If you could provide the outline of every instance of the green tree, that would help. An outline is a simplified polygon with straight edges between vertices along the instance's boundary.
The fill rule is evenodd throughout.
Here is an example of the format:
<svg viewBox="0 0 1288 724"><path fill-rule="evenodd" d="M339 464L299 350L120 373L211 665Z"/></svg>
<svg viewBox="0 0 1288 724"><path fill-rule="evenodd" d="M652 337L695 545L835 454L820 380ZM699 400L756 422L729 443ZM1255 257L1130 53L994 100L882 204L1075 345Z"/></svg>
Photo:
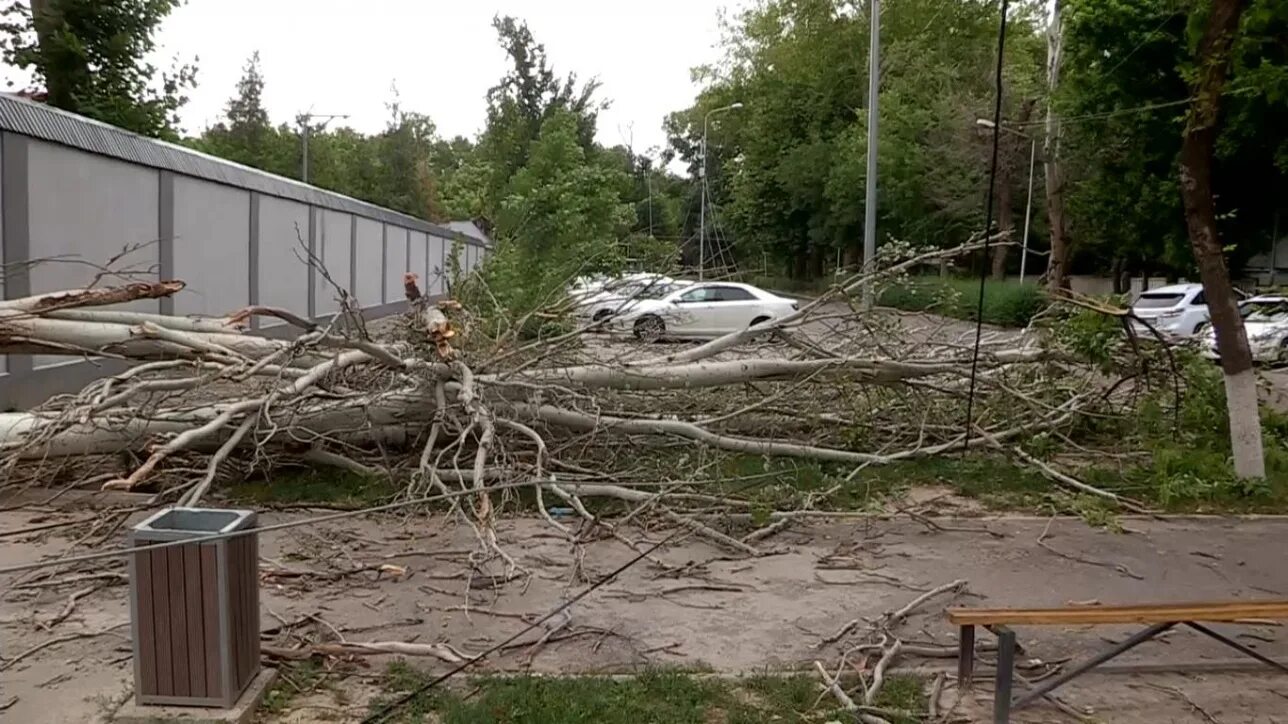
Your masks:
<svg viewBox="0 0 1288 724"><path fill-rule="evenodd" d="M225 103L224 119L205 130L200 137L190 140L189 144L204 152L281 175L298 178L300 173L300 155L298 135L288 127L273 127L263 103L265 80L260 69L259 54L257 50L247 61L236 87L236 93Z"/></svg>
<svg viewBox="0 0 1288 724"><path fill-rule="evenodd" d="M1185 226L1177 168L1195 68L1194 53L1210 2L1193 0L1066 0L1066 68L1059 102L1067 117L1065 151L1069 161L1070 226L1077 243L1075 266L1088 270L1120 266L1136 271L1180 275L1194 272L1194 257ZM1232 39L1229 76L1221 99L1222 121L1216 135L1213 173L1219 230L1233 270L1239 270L1253 254L1269 250L1288 191L1288 133L1288 42L1288 5L1280 0L1251 0Z"/></svg>
<svg viewBox="0 0 1288 724"><path fill-rule="evenodd" d="M452 164L452 160L442 159L443 148L437 146L436 128L429 116L403 109L395 87L393 98L387 107L391 115L386 130L375 140L379 169L374 195L383 205L426 219L441 221L445 216L439 190L440 170L433 168L436 150L440 159Z"/></svg>
<svg viewBox="0 0 1288 724"><path fill-rule="evenodd" d="M186 102L185 89L195 86L195 67L187 64L163 73L145 59L155 49L154 32L181 0L33 0L29 5L15 1L0 13L3 53L6 63L33 72L34 93L43 93L48 104L149 136L177 139L177 110Z"/></svg>
<svg viewBox="0 0 1288 724"><path fill-rule="evenodd" d="M868 22L863 6L841 0L767 0L744 12L729 28L722 65L696 71L707 84L693 108L671 115L666 123L672 148L697 177L704 121L711 110L739 101L744 107L708 125L707 181L714 204L714 224L733 230L735 256L758 261L762 254L775 258L792 277L819 276L840 260L854 264L861 248L866 167L866 107ZM989 143L975 120L990 116L998 16L994 4L945 0L889 0L883 4L878 219L879 234L935 246L960 243L981 226ZM1008 36L1005 119L1022 123L1040 88L1041 46L1031 9L1021 9ZM999 177L999 226L1008 227L1013 205L1022 204L1025 174L1015 171L1027 160L1028 144L1013 133L1004 136L1003 175Z"/></svg>
<svg viewBox="0 0 1288 724"><path fill-rule="evenodd" d="M503 308L496 319L518 319L560 298L565 285L576 275L619 269L623 263L621 242L630 228L633 215L630 206L621 202L622 190L630 185L630 178L602 154L582 148L578 115L568 110L556 110L543 122L537 137L528 150L527 161L506 186L496 224L497 247L488 264L485 279L490 290L489 299L497 299ZM491 305L484 300L481 310Z"/></svg>
<svg viewBox="0 0 1288 724"><path fill-rule="evenodd" d="M593 150L596 115L601 106L593 97L598 87L597 80L580 84L575 74L560 78L549 64L544 46L536 41L525 23L514 18L497 16L492 22L501 45L510 58L510 69L487 94L487 125L478 142L476 170L486 170L489 177L483 191L484 216L496 215L502 200L502 194L511 176L527 163L528 155L544 124L551 116L564 112L570 113L575 123L575 139L584 152Z"/></svg>

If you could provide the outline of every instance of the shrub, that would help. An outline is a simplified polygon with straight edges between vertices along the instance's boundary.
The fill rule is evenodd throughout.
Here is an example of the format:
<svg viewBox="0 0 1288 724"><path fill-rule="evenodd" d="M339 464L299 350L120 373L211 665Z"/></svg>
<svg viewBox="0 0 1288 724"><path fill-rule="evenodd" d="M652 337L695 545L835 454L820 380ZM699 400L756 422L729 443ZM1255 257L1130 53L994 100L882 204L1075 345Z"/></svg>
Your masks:
<svg viewBox="0 0 1288 724"><path fill-rule="evenodd" d="M979 300L979 281L975 279L914 277L893 283L880 291L879 304L907 311L928 312L972 321L976 320ZM1046 305L1046 297L1038 284L988 280L984 283L983 322L990 324L1013 327L1025 327Z"/></svg>

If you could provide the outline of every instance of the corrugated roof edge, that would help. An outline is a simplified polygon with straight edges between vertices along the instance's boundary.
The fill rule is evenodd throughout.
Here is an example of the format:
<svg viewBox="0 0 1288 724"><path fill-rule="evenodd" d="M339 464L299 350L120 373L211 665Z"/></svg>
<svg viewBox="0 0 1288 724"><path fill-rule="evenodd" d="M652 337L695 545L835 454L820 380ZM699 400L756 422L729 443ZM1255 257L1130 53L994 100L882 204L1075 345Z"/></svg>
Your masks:
<svg viewBox="0 0 1288 724"><path fill-rule="evenodd" d="M0 94L0 129L118 159L330 209L358 215L451 239L464 234L403 213L277 175L269 173L175 144L150 138L92 119L6 94Z"/></svg>

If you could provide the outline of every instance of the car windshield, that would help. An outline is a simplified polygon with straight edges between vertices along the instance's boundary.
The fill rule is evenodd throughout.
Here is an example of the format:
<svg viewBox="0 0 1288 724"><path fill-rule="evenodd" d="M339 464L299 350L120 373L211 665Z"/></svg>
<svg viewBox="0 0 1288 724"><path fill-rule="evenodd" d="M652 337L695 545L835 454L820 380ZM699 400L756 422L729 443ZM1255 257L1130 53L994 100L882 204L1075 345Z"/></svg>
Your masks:
<svg viewBox="0 0 1288 724"><path fill-rule="evenodd" d="M1246 321L1257 322L1281 322L1288 321L1288 301L1253 301L1242 304L1241 313Z"/></svg>
<svg viewBox="0 0 1288 724"><path fill-rule="evenodd" d="M1137 309L1143 309L1166 308L1175 306L1181 302L1184 296L1182 293L1143 293L1132 306Z"/></svg>

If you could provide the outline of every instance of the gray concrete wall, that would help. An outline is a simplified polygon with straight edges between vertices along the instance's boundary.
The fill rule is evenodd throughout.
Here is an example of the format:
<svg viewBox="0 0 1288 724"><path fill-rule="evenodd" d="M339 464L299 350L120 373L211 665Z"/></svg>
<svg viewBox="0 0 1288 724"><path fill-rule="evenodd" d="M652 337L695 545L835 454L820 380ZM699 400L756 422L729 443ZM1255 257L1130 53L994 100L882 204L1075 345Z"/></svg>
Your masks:
<svg viewBox="0 0 1288 724"><path fill-rule="evenodd" d="M337 311L336 292L305 260L309 249L322 260L335 282L352 292L372 318L403 309L402 274L413 270L431 297L446 291L439 274L450 231L401 214L231 164L194 154L190 172L185 149L158 143L155 156L139 151L152 141L130 137L131 151L94 150L55 138L57 130L16 128L0 115L0 262L10 265L0 284L4 299L85 286L108 267L100 285L132 279L182 279L188 286L172 299L139 301L128 306L133 310L188 315L222 315L251 304L281 307L319 319ZM58 356L0 355L0 410L36 405L55 393L75 391L93 379L125 369L125 362ZM282 323L262 320L263 333L284 334ZM481 245L474 260L488 253ZM46 260L28 267L22 261Z"/></svg>
<svg viewBox="0 0 1288 724"><path fill-rule="evenodd" d="M298 202L264 196L259 199L258 219L257 296L261 305L308 311L310 270L303 260L305 247L301 245L300 240L307 242L310 225L310 207ZM264 326L271 326L266 320Z"/></svg>
<svg viewBox="0 0 1288 724"><path fill-rule="evenodd" d="M354 284L351 292L364 309L381 305L384 301L382 291L384 276L383 225L370 219L355 218L354 239Z"/></svg>
<svg viewBox="0 0 1288 724"><path fill-rule="evenodd" d="M427 293L434 296L446 294L446 275L444 265L446 250L450 245L450 240L432 235L429 240L429 249L428 256L429 278L426 282Z"/></svg>
<svg viewBox="0 0 1288 724"><path fill-rule="evenodd" d="M383 286L383 303L395 302L404 298L403 285L403 274L407 271L408 233L399 227L384 224L382 232L384 251L384 260L385 276Z"/></svg>
<svg viewBox="0 0 1288 724"><path fill-rule="evenodd" d="M0 172L0 269L4 269L5 255L4 230L4 205L2 201L4 193L4 178L6 174ZM8 374L8 356L0 353L0 381ZM0 136L0 169L4 169L4 147L3 136ZM0 297L4 295L5 281L5 274L0 273Z"/></svg>
<svg viewBox="0 0 1288 724"><path fill-rule="evenodd" d="M409 271L417 275L419 285L423 292L428 272L428 244L427 235L421 232L411 231L409 237Z"/></svg>
<svg viewBox="0 0 1288 724"><path fill-rule="evenodd" d="M352 264L352 217L348 214L320 208L316 223L320 234L318 255L332 282L328 282L319 269L314 277L315 289L315 317L335 314L339 309L338 293L332 284L348 289L351 282Z"/></svg>
<svg viewBox="0 0 1288 724"><path fill-rule="evenodd" d="M188 286L173 299L173 312L182 315L201 315L220 316L247 305L250 298L250 192L184 176L172 177L174 197L173 271L165 276L184 280Z"/></svg>
<svg viewBox="0 0 1288 724"><path fill-rule="evenodd" d="M28 149L28 182L29 260L43 260L28 270L30 295L86 286L101 269L110 272L102 283L159 279L159 210L160 172L104 157L90 156L76 150L40 141L32 141ZM32 360L32 367L79 363L78 359L57 355L36 355ZM154 313L161 310L158 300L138 301L120 308Z"/></svg>

